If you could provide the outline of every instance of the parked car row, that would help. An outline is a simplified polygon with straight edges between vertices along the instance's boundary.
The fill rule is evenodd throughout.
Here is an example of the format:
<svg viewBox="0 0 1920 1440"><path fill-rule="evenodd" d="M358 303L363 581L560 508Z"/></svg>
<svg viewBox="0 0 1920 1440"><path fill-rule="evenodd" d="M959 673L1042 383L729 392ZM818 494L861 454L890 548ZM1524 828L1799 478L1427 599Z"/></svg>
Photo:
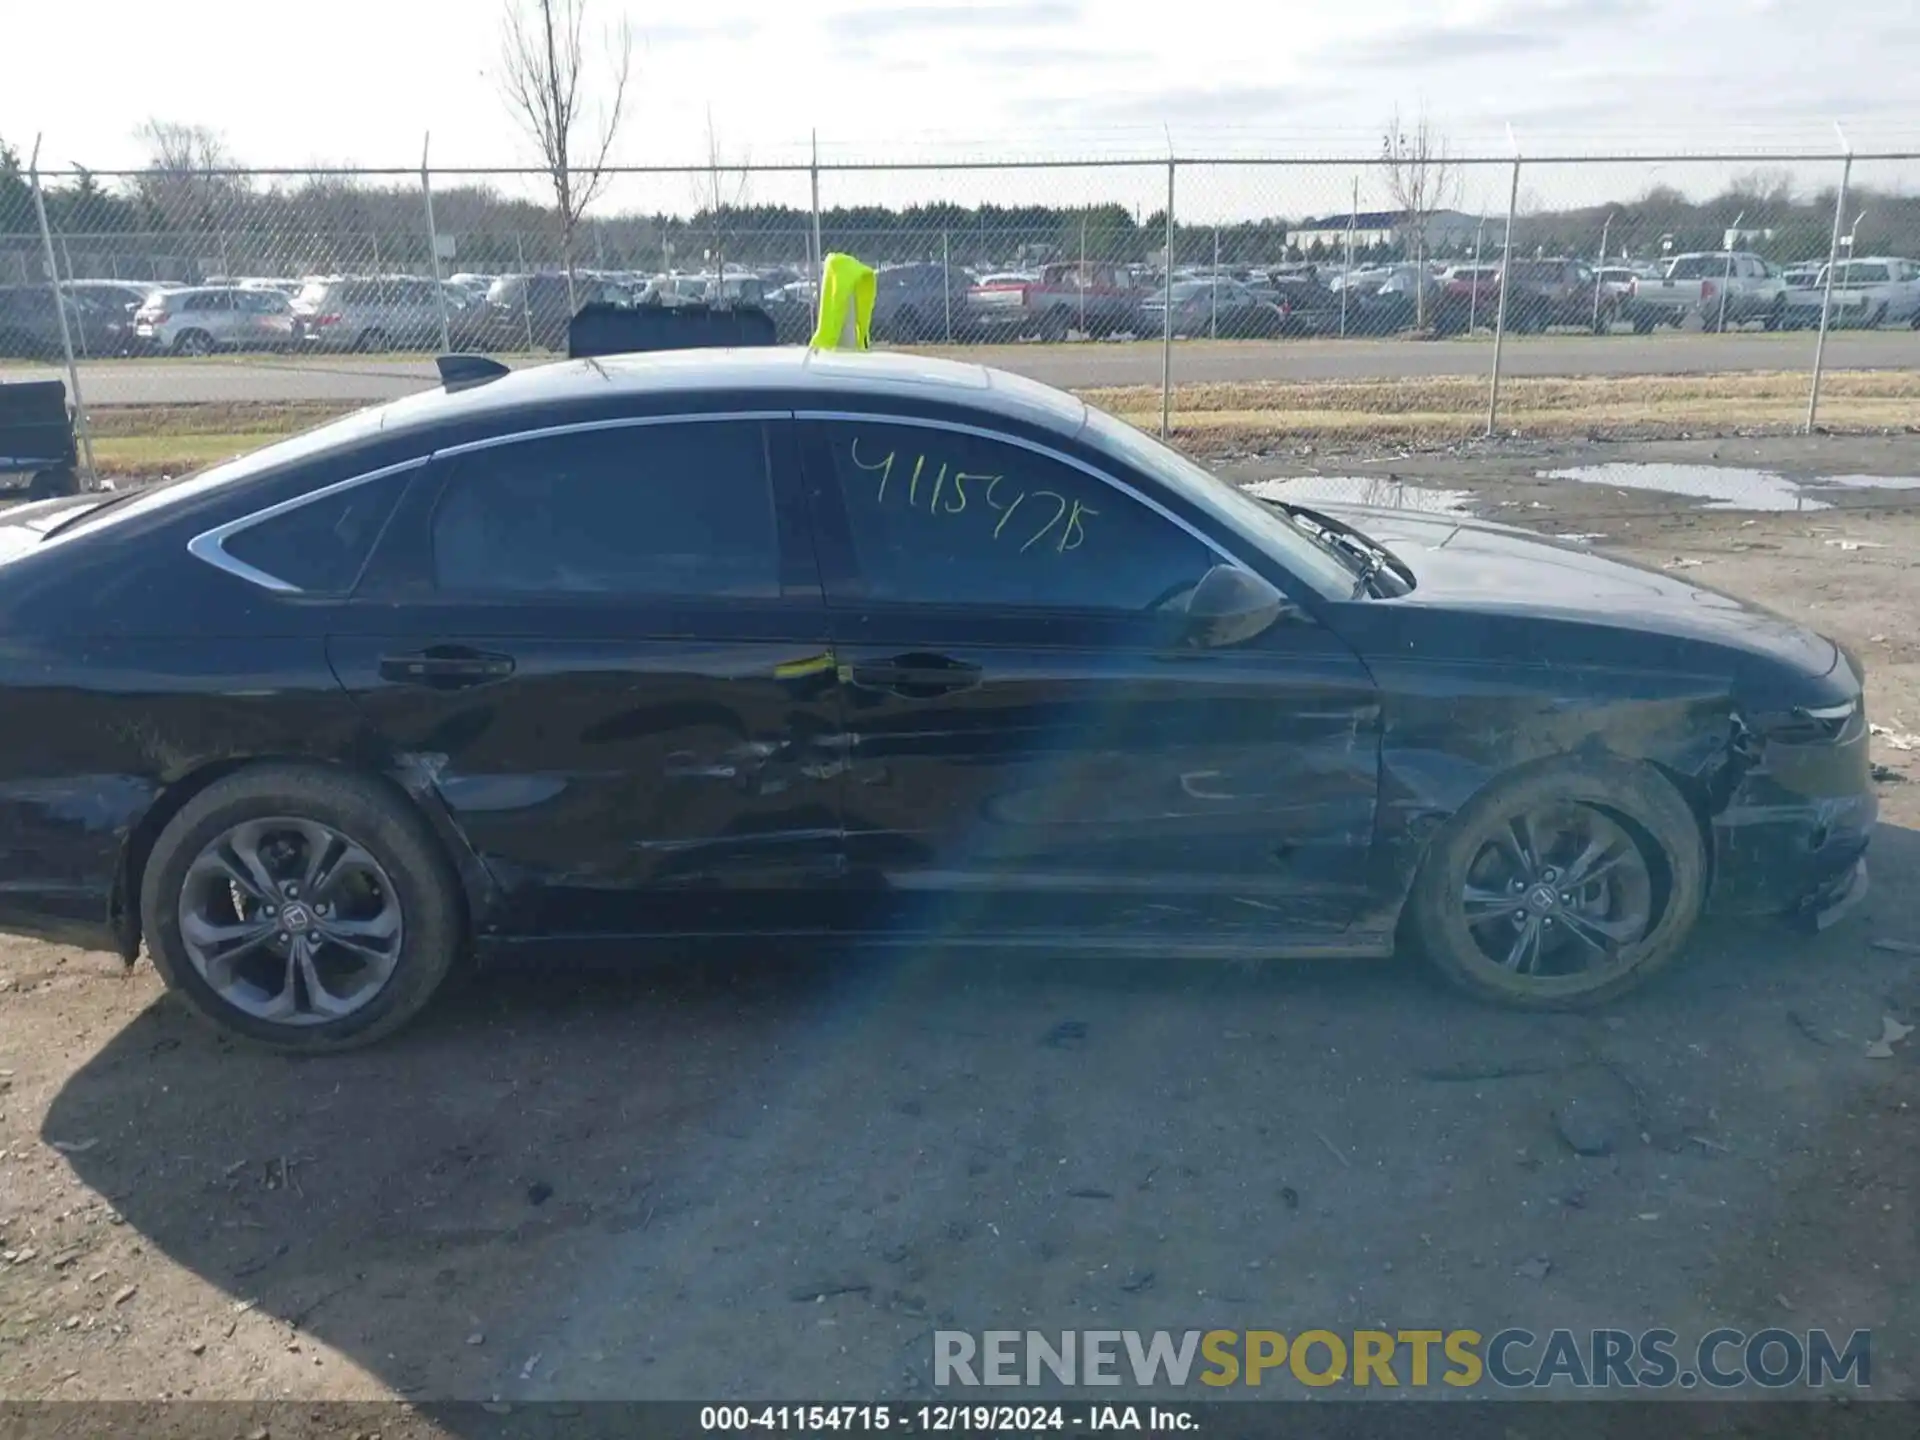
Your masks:
<svg viewBox="0 0 1920 1440"><path fill-rule="evenodd" d="M1749 324L1771 329L1816 328L1830 288L1823 263L1780 269L1748 251L1685 253L1655 267L1551 257L1450 265L1191 267L1166 275L1144 266L1088 261L975 272L928 261L880 266L871 328L876 341L892 344L1158 337L1169 325L1177 338L1261 339L1318 335L1385 336L1418 329L1443 336L1494 327L1506 287L1505 326L1520 335L1566 326L1606 334L1623 323L1639 333L1694 323L1709 332ZM361 351L457 349L511 351L565 348L568 321L581 305L754 305L770 312L782 342L801 343L812 333L818 286L795 267L726 267L719 272L667 273L593 270L455 274L442 281L419 275L317 275L298 280L246 275L188 287L94 278L61 283L68 336L83 359L139 354L205 355L228 350ZM1920 327L1920 261L1878 255L1840 262L1832 276L1830 325ZM49 286L0 285L0 356L51 359L62 354L61 325Z"/></svg>

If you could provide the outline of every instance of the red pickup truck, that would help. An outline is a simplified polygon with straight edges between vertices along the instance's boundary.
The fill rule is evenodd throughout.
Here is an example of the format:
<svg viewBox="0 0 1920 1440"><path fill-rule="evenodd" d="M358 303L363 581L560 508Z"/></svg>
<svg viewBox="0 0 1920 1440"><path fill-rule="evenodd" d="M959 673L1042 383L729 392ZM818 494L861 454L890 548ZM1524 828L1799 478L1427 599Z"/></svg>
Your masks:
<svg viewBox="0 0 1920 1440"><path fill-rule="evenodd" d="M1058 342L1075 330L1094 338L1139 331L1142 292L1133 285L1125 269L1111 264L1073 262L1047 265L1034 277L992 277L971 288L969 298L972 323L990 338L1036 338Z"/></svg>

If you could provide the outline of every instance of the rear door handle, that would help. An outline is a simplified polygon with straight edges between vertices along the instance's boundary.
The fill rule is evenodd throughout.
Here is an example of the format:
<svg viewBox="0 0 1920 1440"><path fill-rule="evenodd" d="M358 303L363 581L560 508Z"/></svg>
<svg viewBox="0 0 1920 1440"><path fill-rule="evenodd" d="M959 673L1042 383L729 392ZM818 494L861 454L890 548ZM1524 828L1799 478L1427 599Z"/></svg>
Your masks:
<svg viewBox="0 0 1920 1440"><path fill-rule="evenodd" d="M932 698L975 687L981 683L983 671L979 665L939 654L911 653L880 660L854 663L845 670L846 678L856 687L890 692L906 698Z"/></svg>
<svg viewBox="0 0 1920 1440"><path fill-rule="evenodd" d="M458 645L445 645L381 657L378 668L382 678L392 682L436 689L461 689L489 683L511 676L516 666L512 656Z"/></svg>

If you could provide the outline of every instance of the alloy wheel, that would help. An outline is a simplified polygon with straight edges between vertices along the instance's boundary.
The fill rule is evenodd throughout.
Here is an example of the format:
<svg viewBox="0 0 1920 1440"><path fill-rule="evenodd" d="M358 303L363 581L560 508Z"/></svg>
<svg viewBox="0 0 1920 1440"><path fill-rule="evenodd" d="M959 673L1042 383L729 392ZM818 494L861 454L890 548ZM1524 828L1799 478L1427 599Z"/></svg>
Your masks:
<svg viewBox="0 0 1920 1440"><path fill-rule="evenodd" d="M1643 850L1626 828L1592 805L1561 803L1516 813L1497 825L1469 864L1459 900L1468 930L1486 964L1501 972L1508 984L1525 977L1544 979L1591 973L1629 963L1631 947L1648 934L1655 920L1653 879Z"/></svg>
<svg viewBox="0 0 1920 1440"><path fill-rule="evenodd" d="M378 860L352 838L329 826L305 818L277 817L244 821L225 830L203 849L187 872L179 900L180 934L193 969L224 1002L257 1019L293 1026L317 1025L342 1019L370 1003L388 983L400 956L404 933L402 910L394 886Z"/></svg>

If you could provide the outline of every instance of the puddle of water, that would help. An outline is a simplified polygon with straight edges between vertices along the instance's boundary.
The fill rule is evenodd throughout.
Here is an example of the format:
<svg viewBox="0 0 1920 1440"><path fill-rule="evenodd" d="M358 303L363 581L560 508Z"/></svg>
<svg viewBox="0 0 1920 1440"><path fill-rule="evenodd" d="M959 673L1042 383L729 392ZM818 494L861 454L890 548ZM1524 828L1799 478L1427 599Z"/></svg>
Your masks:
<svg viewBox="0 0 1920 1440"><path fill-rule="evenodd" d="M1894 489L1920 489L1920 476L1892 476L1856 474L1852 475L1824 476L1803 483L1823 487Z"/></svg>
<svg viewBox="0 0 1920 1440"><path fill-rule="evenodd" d="M1424 487L1382 477L1344 476L1309 476L1261 481L1245 486L1246 493L1265 499L1300 502L1305 504L1328 503L1375 506L1442 514L1467 514L1472 491Z"/></svg>
<svg viewBox="0 0 1920 1440"><path fill-rule="evenodd" d="M1540 478L1574 480L1584 483L1681 495L1706 501L1706 509L1801 512L1831 508L1829 501L1818 498L1819 492L1840 489L1920 489L1920 477L1850 474L1795 480L1771 471L1750 468L1697 465L1616 462L1606 464L1543 472Z"/></svg>
<svg viewBox="0 0 1920 1440"><path fill-rule="evenodd" d="M1800 485L1776 473L1757 469L1696 465L1618 462L1544 472L1539 478L1569 480L1603 486L1661 492L1705 500L1707 509L1804 512L1830 508L1826 502L1807 496Z"/></svg>

